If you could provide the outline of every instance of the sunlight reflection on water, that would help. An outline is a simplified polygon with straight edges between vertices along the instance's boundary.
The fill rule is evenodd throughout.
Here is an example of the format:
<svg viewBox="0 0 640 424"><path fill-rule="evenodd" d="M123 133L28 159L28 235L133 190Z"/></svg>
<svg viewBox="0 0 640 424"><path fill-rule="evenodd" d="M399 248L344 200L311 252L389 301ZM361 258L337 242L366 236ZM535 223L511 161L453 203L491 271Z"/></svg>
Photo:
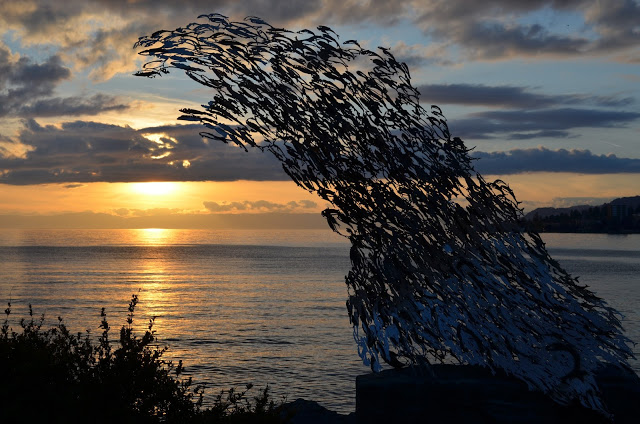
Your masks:
<svg viewBox="0 0 640 424"><path fill-rule="evenodd" d="M327 407L342 412L351 412L355 406L355 376L369 371L358 358L345 306L347 294L344 277L349 268L348 243L329 231L225 231L148 229L144 230L0 230L0 253L3 263L0 273L0 299L12 300L15 317L25 317L28 302L33 303L36 314L45 313L52 323L60 314L73 330L81 331L88 327L97 335L101 308L106 306L109 322L115 330L123 323L129 298L136 292L140 297L136 324L141 331L155 315L159 341L170 344L169 357L183 360L196 380L208 383L210 396L222 389L242 387L250 381L258 387L270 384L276 396L287 395L290 400L300 397L317 400ZM543 235L554 258L627 316L623 322L631 339L640 341L640 235L618 238L601 235Z"/></svg>

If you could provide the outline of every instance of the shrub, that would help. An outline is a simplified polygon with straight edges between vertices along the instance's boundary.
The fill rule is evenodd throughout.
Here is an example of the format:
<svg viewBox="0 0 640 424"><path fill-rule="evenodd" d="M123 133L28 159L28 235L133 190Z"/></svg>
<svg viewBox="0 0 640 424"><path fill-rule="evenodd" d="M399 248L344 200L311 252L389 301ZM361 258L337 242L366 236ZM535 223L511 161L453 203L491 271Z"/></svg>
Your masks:
<svg viewBox="0 0 640 424"><path fill-rule="evenodd" d="M247 391L239 392L231 389L218 395L212 407L202 408L203 386L194 384L191 378L181 378L184 368L181 360L177 365L162 358L168 347L158 347L152 318L142 338L133 333L133 320L138 297L134 294L129 304L126 324L121 327L116 347L112 345L110 327L103 307L101 314L101 334L96 343L89 332L72 334L59 317L57 326L43 330L44 315L36 319L29 304L29 320L20 320L21 332L14 331L9 325L11 302L5 311L6 317L0 333L0 422L37 422L154 423L158 422L179 423L209 423L280 422L280 406L269 399L268 386L252 402L248 400Z"/></svg>

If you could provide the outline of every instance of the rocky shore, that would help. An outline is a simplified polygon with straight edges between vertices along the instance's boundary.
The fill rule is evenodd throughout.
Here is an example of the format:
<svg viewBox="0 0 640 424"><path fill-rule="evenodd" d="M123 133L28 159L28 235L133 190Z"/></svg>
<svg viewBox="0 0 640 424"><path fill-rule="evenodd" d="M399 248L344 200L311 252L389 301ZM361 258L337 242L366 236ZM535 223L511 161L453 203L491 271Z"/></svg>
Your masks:
<svg viewBox="0 0 640 424"><path fill-rule="evenodd" d="M292 424L335 424L417 423L532 424L536 423L563 424L571 423L592 424L608 423L621 424L637 423L640 418L640 379L635 373L612 367L604 368L596 377L613 420L579 405L560 406L539 392L531 392L523 382L504 375L493 375L486 369L473 366L435 365L430 373L414 369L388 370L378 373L359 376L356 381L356 412L345 416L331 411L315 402L301 399L286 404L283 413L290 418Z"/></svg>
<svg viewBox="0 0 640 424"><path fill-rule="evenodd" d="M303 399L296 399L295 401L285 404L283 409L282 416L289 419L290 424L354 424L357 422L355 412L347 415L337 413L322 406L316 402Z"/></svg>

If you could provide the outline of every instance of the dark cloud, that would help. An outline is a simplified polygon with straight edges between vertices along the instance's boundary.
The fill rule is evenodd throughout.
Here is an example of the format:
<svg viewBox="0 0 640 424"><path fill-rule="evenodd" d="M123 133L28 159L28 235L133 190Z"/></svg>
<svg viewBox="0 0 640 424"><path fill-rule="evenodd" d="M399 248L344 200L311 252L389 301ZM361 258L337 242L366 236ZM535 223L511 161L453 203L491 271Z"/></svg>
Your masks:
<svg viewBox="0 0 640 424"><path fill-rule="evenodd" d="M560 109L535 111L491 111L475 113L474 116L498 122L502 122L508 124L518 124L518 128L524 129L537 130L541 129L558 130L567 129L577 127L612 127L627 123L640 117L640 113L632 112L610 111L587 109L564 108Z"/></svg>
<svg viewBox="0 0 640 424"><path fill-rule="evenodd" d="M569 130L577 128L606 128L621 127L639 118L640 113L636 112L612 111L592 109L562 108L558 109L534 110L498 110L474 113L464 118L452 121L449 126L454 135L468 139L506 138L523 139L546 136L559 137L571 137Z"/></svg>
<svg viewBox="0 0 640 424"><path fill-rule="evenodd" d="M237 15L241 18L250 15L259 17L280 23L298 19L317 13L324 5L324 1L292 0L274 0L270 1L260 0L245 0L241 2L234 0L183 0L179 2L168 0L138 0L134 2L127 0L99 0L95 2L109 11L124 15L134 12L145 13L155 9L160 13L174 16L195 18L196 15L216 12L231 15Z"/></svg>
<svg viewBox="0 0 640 424"><path fill-rule="evenodd" d="M13 20L18 19L28 32L33 33L42 33L47 34L50 29L60 28L64 26L67 21L81 13L86 9L82 6L82 2L71 1L59 2L38 1L35 8L32 4L24 2L21 7L14 4L13 7L3 10L6 14L5 16Z"/></svg>
<svg viewBox="0 0 640 424"><path fill-rule="evenodd" d="M51 183L67 183L67 188L73 188L82 183L95 182L188 181L288 180L279 163L271 155L254 150L247 152L237 147L204 139L197 133L202 129L199 125L165 126L136 130L126 127L81 121L64 123L60 127L42 126L35 120L27 120L16 142L25 147L23 156L0 156L0 183L19 185ZM490 153L476 152L472 155L480 159L475 166L484 174L507 174L538 171L558 172L599 173L640 172L640 159L619 158L613 155L596 155L587 150L551 150L541 147ZM301 201L282 204L264 201L227 203L205 202L207 210L218 212L237 211L286 211L315 208L315 202ZM554 130L540 130L536 135L559 136Z"/></svg>
<svg viewBox="0 0 640 424"><path fill-rule="evenodd" d="M18 35L30 43L53 44L77 65L91 69L90 77L97 80L105 80L120 72L128 72L136 69L135 60L136 52L130 49L139 36L165 28L173 28L193 22L199 15L217 12L221 12L240 20L248 15L258 15L277 25L299 20L315 13L322 3L304 0L286 0L276 1L250 0L241 2L228 0L186 0L178 2L167 0L150 1L146 0L68 0L62 1L36 0L32 2L0 2L0 23L5 24L7 29L16 30Z"/></svg>
<svg viewBox="0 0 640 424"><path fill-rule="evenodd" d="M239 211L246 212L290 212L294 210L305 209L313 209L318 207L317 203L309 200L291 201L287 203L277 203L264 200L259 200L257 201L229 202L219 202L207 201L203 202L204 207L211 212L235 212Z"/></svg>
<svg viewBox="0 0 640 424"><path fill-rule="evenodd" d="M470 23L457 33L456 42L465 47L471 58L489 60L507 58L514 56L534 56L547 55L559 57L566 57L587 50L590 42L586 37L562 36L552 34L539 24L527 26L511 25L494 22L476 22ZM450 35L448 30L445 35Z"/></svg>
<svg viewBox="0 0 640 424"><path fill-rule="evenodd" d="M470 106L490 106L508 108L531 109L537 109L569 104L580 105L592 105L604 107L621 107L628 106L635 102L634 98L627 96L596 96L581 94L548 95L531 92L528 87L510 86L490 86L478 84L424 84L416 87L421 94L421 102L432 104L458 104Z"/></svg>
<svg viewBox="0 0 640 424"><path fill-rule="evenodd" d="M490 153L480 152L473 152L472 156L479 159L475 163L475 167L480 173L498 175L523 173L528 172L568 172L588 174L633 173L640 173L640 159L620 158L614 155L596 155L587 150L552 150L542 147L527 149L516 149L505 152L494 152Z"/></svg>
<svg viewBox="0 0 640 424"><path fill-rule="evenodd" d="M58 54L51 56L42 63L35 63L27 57L14 58L8 48L0 43L0 117L40 117L63 116L94 115L107 111L128 109L128 105L119 102L115 97L102 94L97 94L87 98L77 96L69 97L53 97L57 85L70 78L71 74L70 70L64 66Z"/></svg>
<svg viewBox="0 0 640 424"><path fill-rule="evenodd" d="M402 39L389 48L398 62L403 62L411 69L415 69L424 66L435 64L448 66L454 64L447 57L446 51L440 47L434 44L427 44L429 45L419 44L407 45Z"/></svg>
<svg viewBox="0 0 640 424"><path fill-rule="evenodd" d="M359 24L369 21L384 25L391 25L396 24L399 20L407 17L412 7L416 5L420 1L394 0L371 0L365 3L359 0L326 0L317 2L324 4L319 14L318 19L327 22L339 22L343 24Z"/></svg>
<svg viewBox="0 0 640 424"><path fill-rule="evenodd" d="M40 99L12 110L11 115L27 118L36 117L71 116L90 115L95 115L109 111L123 111L129 108L129 105L121 103L115 97L102 94L96 94L87 98L75 96L63 98L59 97L44 99Z"/></svg>
<svg viewBox="0 0 640 424"><path fill-rule="evenodd" d="M402 0L370 1L365 5L359 0L326 0L321 17L328 22L338 22L346 24L356 24L366 21L387 25L396 23L403 19L417 23L425 33L442 46L461 53L461 60L496 60L517 57L540 57L569 58L588 55L610 55L616 52L626 52L617 59L636 63L640 58L637 40L637 24L640 20L640 5L635 0L613 0L605 2L595 2L591 0L493 0L472 2L467 0ZM564 27L560 29L549 26L550 19L541 22L523 23L518 19L541 10L555 17L565 13L581 16L584 22L576 28ZM440 56L438 63L446 62Z"/></svg>
<svg viewBox="0 0 640 424"><path fill-rule="evenodd" d="M28 100L33 97L50 96L57 84L71 76L70 70L62 65L60 57L56 55L49 57L44 63L35 63L26 57L15 58L7 47L0 43L0 107L4 110L16 102Z"/></svg>
<svg viewBox="0 0 640 424"><path fill-rule="evenodd" d="M546 137L547 138L571 138L576 136L567 131L553 130L545 130L541 131L536 131L525 133L512 133L508 134L507 138L511 140L527 140Z"/></svg>
<svg viewBox="0 0 640 424"><path fill-rule="evenodd" d="M363 2L359 0L273 1L192 0L181 2L163 0L115 1L104 0L52 2L43 0L32 2L0 2L0 20L4 28L17 30L16 35L31 43L50 43L61 50L38 63L26 57L13 57L9 49L0 42L0 116L25 118L88 115L127 108L127 104L105 94L57 98L55 89L72 75L62 60L91 68L95 77L105 79L116 73L133 69L135 52L131 47L138 36L163 28L174 28L195 20L198 14L220 11L238 19L248 15L258 15L277 25L295 28L367 22L389 25L405 20L417 23L434 42L430 50L398 43L392 51L413 66L447 62L446 54L459 51L463 59L493 60L521 57L532 58L543 57L570 58L599 54L639 62L637 24L640 20L640 5L632 0L615 0L607 3L582 0L492 0L480 2L461 0L395 0ZM42 127L34 120L27 120L21 135L0 141L0 182L19 184L54 182L181 180L288 179L271 156L245 152L219 143L204 143L197 134L203 128L195 126L149 128L138 131L129 128L80 121L56 127ZM424 101L437 104L457 104L511 109L472 114L450 122L452 133L467 139L495 138L521 140L545 137L562 138L573 137L575 128L609 128L627 125L640 117L636 112L604 110L597 108L624 108L635 101L629 96L595 96L587 94L548 95L526 87L459 84L432 84L419 87ZM567 12L584 17L585 26L572 32L558 33L544 22L523 24L521 18L529 13L548 9L549 14ZM165 134L154 141L142 136L147 133ZM86 25L94 18L98 26Z"/></svg>
<svg viewBox="0 0 640 424"><path fill-rule="evenodd" d="M169 181L231 181L244 179L251 180L289 180L278 161L271 155L252 150L248 153L237 147L207 140L198 135L204 129L198 125L152 127L137 130L127 127L82 121L68 122L58 126L42 126L36 121L31 119L24 122L24 127L14 142L23 146L24 155L20 157L6 155L0 158L0 183L21 185L28 184L59 183Z"/></svg>
<svg viewBox="0 0 640 424"><path fill-rule="evenodd" d="M60 46L62 51L76 62L92 69L92 78L105 80L119 72L128 72L134 69L135 53L130 47L140 35L164 28L174 28L192 22L201 14L220 12L238 20L248 15L257 15L276 25L292 28L313 27L318 25L361 24L369 22L384 26L412 22L420 27L438 48L398 56L416 66L435 63L446 64L455 61L507 59L513 57L537 57L571 58L589 55L601 55L632 63L640 61L637 24L640 20L640 5L634 0L610 0L605 3L588 0L495 0L471 2L467 0L333 0L246 0L241 2L229 0L187 0L178 2L167 0L138 0L134 2L125 0L72 0L60 1L36 0L32 2L0 2L0 21L31 43L51 43ZM552 19L524 24L521 18L540 11L555 17L567 12L582 17L584 22L570 32L551 27Z"/></svg>
<svg viewBox="0 0 640 424"><path fill-rule="evenodd" d="M577 101L574 103L583 102L588 102L605 107L622 107L631 105L636 102L635 98L631 97L611 96L590 96L584 95L575 97Z"/></svg>
<svg viewBox="0 0 640 424"><path fill-rule="evenodd" d="M606 2L594 2L590 0L559 1L539 0L494 0L479 2L469 2L465 0L434 0L427 2L413 2L417 14L415 19L427 34L447 45L460 47L467 59L492 60L516 57L532 57L551 56L557 58L567 58L589 55L609 55L615 52L627 52L626 61L634 61L640 57L637 40L637 24L640 20L640 4L632 0L614 0ZM545 10L558 15L565 12L581 15L585 25L572 29L571 33L554 31L546 22L523 24L517 20L527 14Z"/></svg>

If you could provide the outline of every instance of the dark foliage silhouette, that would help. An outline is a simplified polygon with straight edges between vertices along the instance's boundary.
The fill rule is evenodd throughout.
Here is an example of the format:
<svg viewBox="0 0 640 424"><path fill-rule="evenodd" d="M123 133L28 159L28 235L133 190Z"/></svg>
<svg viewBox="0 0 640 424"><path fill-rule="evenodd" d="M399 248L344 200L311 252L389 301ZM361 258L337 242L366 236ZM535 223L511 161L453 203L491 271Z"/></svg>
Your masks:
<svg viewBox="0 0 640 424"><path fill-rule="evenodd" d="M152 319L141 338L133 331L133 320L138 298L134 294L129 305L126 325L122 326L116 343L111 341L111 328L102 309L101 333L97 340L89 333L71 333L60 318L57 326L43 330L44 316L36 320L29 305L30 319L20 321L20 331L14 331L9 324L11 305L5 310L6 318L0 330L0 422L49 423L222 423L280 423L285 417L281 417L281 406L271 401L267 386L252 402L247 395L251 385L244 391L229 390L221 392L210 407L202 408L203 387L192 383L191 378L181 378L184 368L181 361L176 365L162 358L167 348L158 346Z"/></svg>
<svg viewBox="0 0 640 424"><path fill-rule="evenodd" d="M136 74L154 78L176 68L212 91L212 100L200 109L183 109L183 120L200 122L210 129L201 136L239 146L267 151L279 159L285 172L300 186L334 205L322 212L331 228L350 239L352 268L346 278L349 294L347 306L361 358L376 371L382 361L395 366L453 360L463 364L480 364L493 370L501 369L563 403L576 399L592 409L605 411L592 373L603 363L625 364L631 353L621 330L617 312L564 271L548 254L538 234L521 232L522 213L509 187L502 181L487 182L474 170L468 150L460 139L452 136L440 108L433 106L429 112L419 105L419 92L411 85L408 66L397 61L388 49L367 50L353 40L342 43L329 27L294 32L272 26L256 17L233 23L221 14L202 15L205 21L171 31L160 31L139 39L140 54L154 58Z"/></svg>

